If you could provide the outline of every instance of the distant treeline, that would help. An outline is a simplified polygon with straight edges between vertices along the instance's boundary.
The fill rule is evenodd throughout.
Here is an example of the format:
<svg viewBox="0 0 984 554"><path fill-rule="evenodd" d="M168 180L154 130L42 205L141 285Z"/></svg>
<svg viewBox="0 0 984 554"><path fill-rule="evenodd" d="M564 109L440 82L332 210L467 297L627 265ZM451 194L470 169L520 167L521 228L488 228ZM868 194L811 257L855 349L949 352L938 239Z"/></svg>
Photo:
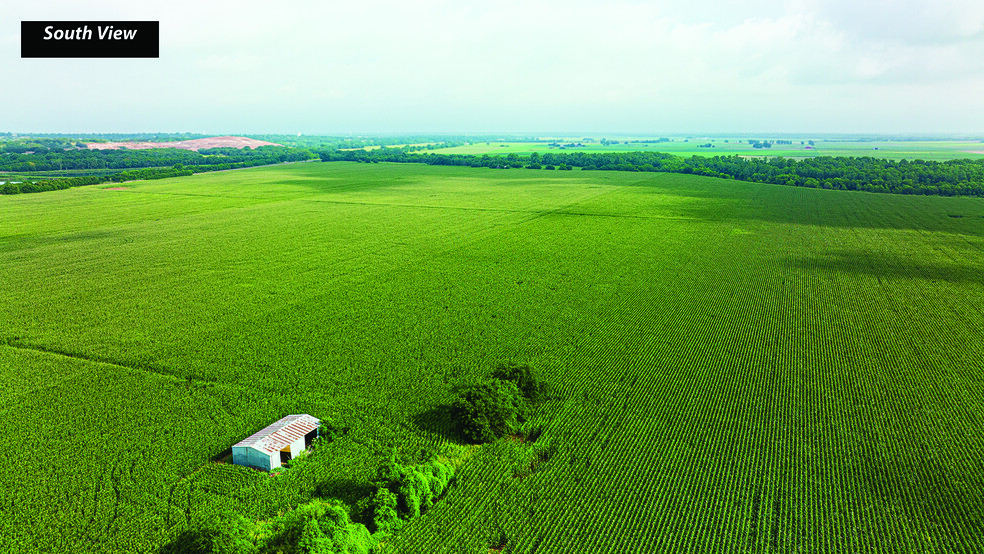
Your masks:
<svg viewBox="0 0 984 554"><path fill-rule="evenodd" d="M11 194L45 192L55 190L61 190L73 187L105 183L155 179L191 175L195 172L190 169L185 169L179 166L171 169L153 168L126 171L100 176L83 176L49 180L39 182L7 183L0 187L0 194Z"/></svg>
<svg viewBox="0 0 984 554"><path fill-rule="evenodd" d="M44 153L36 151L32 154L9 152L0 152L0 171L15 172L16 176L6 178L10 181L0 186L0 194L11 194L41 192L102 183L165 178L205 172L241 168L312 159L317 158L310 150L273 146L265 146L254 149L217 148L194 151L169 148L165 149L131 150L65 150L53 148ZM48 179L32 178L33 172L40 172L95 169L123 169L123 171L99 175L87 175Z"/></svg>
<svg viewBox="0 0 984 554"><path fill-rule="evenodd" d="M261 158L275 161L296 161L302 159L311 159L315 157L309 150L274 146L263 146L255 149L215 148L194 151L174 148L95 150L72 148L49 147L8 142L0 144L0 171L13 172L27 172L84 169L125 169L172 166L178 164L189 166L247 162Z"/></svg>
<svg viewBox="0 0 984 554"><path fill-rule="evenodd" d="M378 136L352 136L348 137L305 135L298 136L271 134L251 135L247 137L290 146L307 148L326 149L351 149L382 146L399 146L415 144L422 145L429 145L430 149L459 146L469 142L504 141L511 141L516 137L506 136L497 136L481 137L457 135L422 135Z"/></svg>
<svg viewBox="0 0 984 554"><path fill-rule="evenodd" d="M693 157L686 158L658 152L596 153L584 152L533 154L526 158L511 154L506 156L438 154L414 154L403 148L381 148L371 151L320 151L319 156L325 161L389 162L497 168L567 169L628 171L681 173L791 186L903 194L984 196L984 160L915 161L878 159L867 157L829 157L821 156L798 160L775 157L767 159L735 156Z"/></svg>
<svg viewBox="0 0 984 554"><path fill-rule="evenodd" d="M42 145L48 147L64 147L74 146L79 142L95 142L140 141L163 142L188 140L213 136L209 135L189 133L91 133L75 134L53 133L22 133L0 132L0 143L27 144Z"/></svg>

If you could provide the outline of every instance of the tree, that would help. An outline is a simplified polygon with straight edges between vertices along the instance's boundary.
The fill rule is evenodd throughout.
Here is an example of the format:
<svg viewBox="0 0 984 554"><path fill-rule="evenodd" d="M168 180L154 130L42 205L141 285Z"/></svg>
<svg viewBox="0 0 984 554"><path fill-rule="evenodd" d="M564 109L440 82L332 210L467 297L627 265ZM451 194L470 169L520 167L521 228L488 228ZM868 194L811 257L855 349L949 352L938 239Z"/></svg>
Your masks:
<svg viewBox="0 0 984 554"><path fill-rule="evenodd" d="M398 496L385 487L379 487L372 499L370 504L372 511L373 522L376 528L376 532L388 533L401 529L405 522L399 516L398 509Z"/></svg>
<svg viewBox="0 0 984 554"><path fill-rule="evenodd" d="M255 531L255 524L237 513L228 510L224 510L215 514L202 530L201 535L203 539L201 546L206 550L215 554L248 554L258 552L258 547L251 537Z"/></svg>
<svg viewBox="0 0 984 554"><path fill-rule="evenodd" d="M378 532L387 532L394 531L402 527L405 521L418 516L433 504L437 498L444 494L454 475L454 468L452 464L436 460L417 465L401 465L396 459L396 452L392 450L387 460L382 464L377 473L376 492L369 500L367 506L372 513L363 512L365 516L372 518Z"/></svg>
<svg viewBox="0 0 984 554"><path fill-rule="evenodd" d="M332 554L342 552L353 554L368 554L374 543L366 527L360 524L351 522L347 512L339 505L318 499L301 505L272 522L273 534L265 545L268 551L285 553Z"/></svg>
<svg viewBox="0 0 984 554"><path fill-rule="evenodd" d="M498 365L492 375L496 379L513 382L521 394L531 401L539 401L546 392L545 384L537 379L534 374L533 369L529 364L523 364L515 362L507 362Z"/></svg>
<svg viewBox="0 0 984 554"><path fill-rule="evenodd" d="M478 443L490 442L513 431L518 424L518 417L520 413L521 394L515 383L498 379L490 379L479 383L463 387L458 390L458 397L453 406L454 417L463 436L470 441Z"/></svg>

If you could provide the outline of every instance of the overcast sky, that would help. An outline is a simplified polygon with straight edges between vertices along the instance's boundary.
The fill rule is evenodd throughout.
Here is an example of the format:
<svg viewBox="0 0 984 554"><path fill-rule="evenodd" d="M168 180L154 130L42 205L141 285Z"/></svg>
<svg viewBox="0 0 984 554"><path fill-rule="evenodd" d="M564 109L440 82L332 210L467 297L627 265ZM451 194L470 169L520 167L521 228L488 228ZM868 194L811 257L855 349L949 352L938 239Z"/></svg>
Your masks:
<svg viewBox="0 0 984 554"><path fill-rule="evenodd" d="M616 132L637 133L708 132L984 133L984 0L818 0L714 2L537 0L478 2L432 0L318 1L35 1L2 3L0 16L0 132L203 132L216 134L394 132ZM21 20L158 20L161 33L159 59L20 59Z"/></svg>

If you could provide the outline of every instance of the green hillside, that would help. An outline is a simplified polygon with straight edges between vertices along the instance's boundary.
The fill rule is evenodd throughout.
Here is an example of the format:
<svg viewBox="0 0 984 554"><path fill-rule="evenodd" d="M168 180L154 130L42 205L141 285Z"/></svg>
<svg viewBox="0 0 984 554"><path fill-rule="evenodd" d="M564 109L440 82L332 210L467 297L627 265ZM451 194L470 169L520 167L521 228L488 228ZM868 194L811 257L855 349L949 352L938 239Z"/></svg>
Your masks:
<svg viewBox="0 0 984 554"><path fill-rule="evenodd" d="M806 189L675 174L506 170L337 162L265 167L185 177L0 198L0 461L0 552L191 552L196 531L222 508L262 521L316 497L339 499L353 511L392 448L408 463L454 452L461 464L450 493L375 549L379 552L792 552L975 552L984 545L984 199L915 197ZM550 387L550 396L524 424L537 440L509 437L481 446L460 446L445 417L455 384L487 376L499 362L530 362ZM274 476L220 462L232 444L291 413L308 413L350 429L298 466Z"/></svg>

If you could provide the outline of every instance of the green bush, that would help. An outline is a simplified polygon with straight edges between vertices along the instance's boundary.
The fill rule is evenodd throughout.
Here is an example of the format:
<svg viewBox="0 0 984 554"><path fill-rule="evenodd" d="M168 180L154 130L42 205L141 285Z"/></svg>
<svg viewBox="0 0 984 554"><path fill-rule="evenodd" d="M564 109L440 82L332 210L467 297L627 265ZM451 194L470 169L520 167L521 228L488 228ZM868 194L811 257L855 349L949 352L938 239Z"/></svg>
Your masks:
<svg viewBox="0 0 984 554"><path fill-rule="evenodd" d="M337 504L315 499L280 517L270 523L269 535L264 542L261 552L292 554L367 554L375 544L367 528L360 524L351 522L345 509Z"/></svg>
<svg viewBox="0 0 984 554"><path fill-rule="evenodd" d="M399 488L399 495L405 505L408 519L420 516L422 506L423 507L429 506L433 501L434 496L430 488L428 479L421 472L411 470L406 473L403 478Z"/></svg>
<svg viewBox="0 0 984 554"><path fill-rule="evenodd" d="M385 487L379 487L370 501L373 521L377 533L388 533L398 530L403 527L404 521L399 517L398 506L398 496Z"/></svg>
<svg viewBox="0 0 984 554"><path fill-rule="evenodd" d="M532 401L538 401L545 395L546 391L545 384L537 380L530 365L513 362L509 362L498 365L493 374L493 378L511 382L515 384L524 397Z"/></svg>
<svg viewBox="0 0 984 554"><path fill-rule="evenodd" d="M405 466L398 463L394 451L378 471L377 492L370 502L372 518L379 532L389 529L398 529L402 522L396 522L396 518L409 519L418 516L445 493L454 475L454 468L452 464L434 460L419 465Z"/></svg>
<svg viewBox="0 0 984 554"><path fill-rule="evenodd" d="M444 463L436 460L420 467L420 470L426 475L429 482L430 489L436 499L445 493L450 483L454 476L454 466L450 463Z"/></svg>
<svg viewBox="0 0 984 554"><path fill-rule="evenodd" d="M316 499L268 522L255 523L231 511L218 512L202 529L198 550L219 554L367 554L375 544L366 526L351 521L345 509L337 503Z"/></svg>
<svg viewBox="0 0 984 554"><path fill-rule="evenodd" d="M476 443L489 442L512 432L517 428L523 396L516 384L511 381L492 378L483 382L458 388L458 397L452 407L455 419L461 433L466 439Z"/></svg>
<svg viewBox="0 0 984 554"><path fill-rule="evenodd" d="M214 554L252 554L260 552L253 538L256 527L255 523L232 511L224 510L215 514L202 530L201 534L202 540L201 549Z"/></svg>
<svg viewBox="0 0 984 554"><path fill-rule="evenodd" d="M336 440L349 432L350 428L341 425L329 417L325 417L321 422L318 429L318 437L316 440L316 444L326 444Z"/></svg>

